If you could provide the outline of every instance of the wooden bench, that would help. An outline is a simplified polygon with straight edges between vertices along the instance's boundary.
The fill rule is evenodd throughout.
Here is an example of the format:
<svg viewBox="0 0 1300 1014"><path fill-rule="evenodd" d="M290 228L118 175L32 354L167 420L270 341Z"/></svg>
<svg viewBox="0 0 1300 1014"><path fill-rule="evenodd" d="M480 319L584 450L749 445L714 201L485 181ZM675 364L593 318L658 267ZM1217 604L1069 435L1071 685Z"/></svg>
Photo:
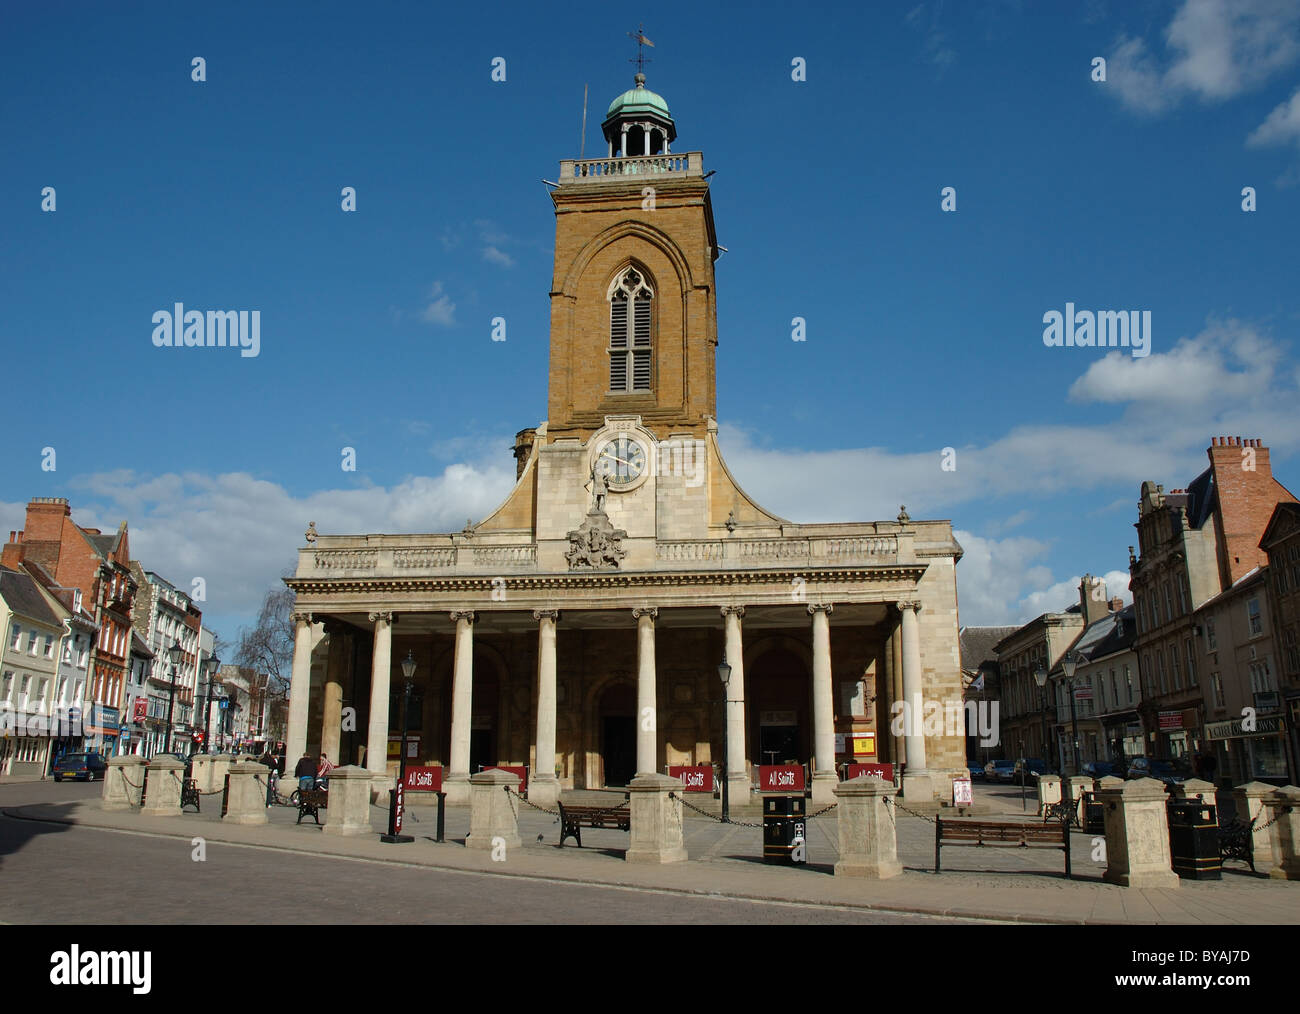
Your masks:
<svg viewBox="0 0 1300 1014"><path fill-rule="evenodd" d="M299 790L298 817L296 823L300 824L304 816L311 816L318 826L320 823L318 812L320 808L327 808L328 790L313 790Z"/></svg>
<svg viewBox="0 0 1300 1014"><path fill-rule="evenodd" d="M562 829L560 847L564 846L565 840L569 837L575 838L578 846L582 847L580 829L584 827L595 829L613 829L630 832L630 813L628 798L624 802L611 806L567 806L562 803L557 803L560 813Z"/></svg>
<svg viewBox="0 0 1300 1014"><path fill-rule="evenodd" d="M1059 848L1065 852L1065 877L1071 879L1071 867L1069 825L1064 821L1041 825L1022 823L1007 823L936 818L935 847L935 873L941 872L940 851L943 845L1012 847L1031 848Z"/></svg>
<svg viewBox="0 0 1300 1014"><path fill-rule="evenodd" d="M182 809L187 805L191 805L195 806L197 812L201 812L200 795L195 779L188 778L183 780L180 805Z"/></svg>

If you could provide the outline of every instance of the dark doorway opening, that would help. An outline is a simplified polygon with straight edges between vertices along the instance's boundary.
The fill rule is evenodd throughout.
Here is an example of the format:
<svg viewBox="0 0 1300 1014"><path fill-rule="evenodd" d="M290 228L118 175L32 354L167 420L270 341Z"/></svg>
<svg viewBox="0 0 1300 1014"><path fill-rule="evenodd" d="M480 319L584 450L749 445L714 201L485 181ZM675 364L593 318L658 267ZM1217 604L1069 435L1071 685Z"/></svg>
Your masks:
<svg viewBox="0 0 1300 1014"><path fill-rule="evenodd" d="M470 730L470 746L469 765L471 773L477 773L484 767L496 765L496 759L492 747L492 729Z"/></svg>
<svg viewBox="0 0 1300 1014"><path fill-rule="evenodd" d="M628 784L636 774L636 730L634 717L606 716L603 721L603 738L604 780L606 786L623 786Z"/></svg>

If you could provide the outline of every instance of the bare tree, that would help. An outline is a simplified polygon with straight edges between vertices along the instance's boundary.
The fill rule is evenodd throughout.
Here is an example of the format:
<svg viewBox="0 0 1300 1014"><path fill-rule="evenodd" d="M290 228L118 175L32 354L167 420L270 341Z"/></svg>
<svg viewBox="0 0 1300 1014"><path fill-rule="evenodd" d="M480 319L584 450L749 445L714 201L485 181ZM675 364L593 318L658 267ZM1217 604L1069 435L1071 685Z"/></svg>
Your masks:
<svg viewBox="0 0 1300 1014"><path fill-rule="evenodd" d="M264 599L254 628L242 628L235 656L235 664L266 674L269 678L267 689L270 693L281 696L287 695L291 682L295 634L292 615L295 598L294 592L285 586L269 590Z"/></svg>

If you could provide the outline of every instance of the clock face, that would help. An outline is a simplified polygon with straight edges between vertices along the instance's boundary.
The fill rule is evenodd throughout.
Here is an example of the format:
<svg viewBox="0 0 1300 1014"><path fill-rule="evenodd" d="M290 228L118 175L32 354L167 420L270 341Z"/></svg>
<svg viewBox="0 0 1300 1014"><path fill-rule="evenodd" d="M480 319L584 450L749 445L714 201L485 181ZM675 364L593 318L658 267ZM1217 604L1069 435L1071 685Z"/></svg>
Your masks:
<svg viewBox="0 0 1300 1014"><path fill-rule="evenodd" d="M598 473L604 475L611 489L627 487L641 477L647 465L647 456L644 447L636 440L625 435L621 435L605 443L598 451L595 466Z"/></svg>

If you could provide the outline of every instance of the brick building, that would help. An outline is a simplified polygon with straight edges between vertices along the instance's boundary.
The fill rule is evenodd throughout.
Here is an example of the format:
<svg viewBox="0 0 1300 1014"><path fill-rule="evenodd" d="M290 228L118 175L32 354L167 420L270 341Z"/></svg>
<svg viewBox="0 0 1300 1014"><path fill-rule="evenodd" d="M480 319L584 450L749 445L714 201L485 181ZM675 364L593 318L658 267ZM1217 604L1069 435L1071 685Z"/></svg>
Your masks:
<svg viewBox="0 0 1300 1014"><path fill-rule="evenodd" d="M1166 494L1163 486L1150 481L1142 483L1138 522L1138 555L1130 548L1130 581L1138 622L1137 650L1142 687L1141 712L1148 756L1188 761L1207 751L1204 659L1206 631L1196 611L1240 582L1252 570L1268 563L1259 541L1278 502L1295 502L1295 497L1272 476L1269 452L1258 439L1215 437L1207 451L1210 465L1185 488Z"/></svg>
<svg viewBox="0 0 1300 1014"><path fill-rule="evenodd" d="M93 614L98 633L93 647L87 699L92 707L85 723L87 735L105 739L108 753L116 753L128 675L132 605L137 585L129 570L130 557L127 525L124 520L114 534L104 534L98 529L80 527L72 520L67 498L37 497L28 502L24 530L11 534L0 555L0 563L17 569L25 560L41 565L61 587L81 590L84 607Z"/></svg>
<svg viewBox="0 0 1300 1014"><path fill-rule="evenodd" d="M859 523L794 524L763 509L740 488L719 454L716 417L716 240L709 185L701 152L670 153L676 131L666 103L637 76L636 86L613 100L603 126L610 157L563 161L553 199L556 228L547 421L519 433L516 486L498 510L460 532L434 535L318 535L312 523L293 579L297 626L288 729L290 760L307 748L369 767L379 791L392 784L402 659L408 652L417 665L410 730L414 760L445 766L450 801L466 800L469 774L485 764L528 765L533 799L550 800L563 788L622 785L639 772L721 761L724 721L730 747L724 766L734 800L748 799L760 763L786 761L811 766L813 799L828 799L844 760L887 760L906 765L902 786L909 800L949 796L951 779L965 771L962 728L927 734L920 711L931 704L961 709L962 685L957 644L956 564L962 552L947 521L894 520ZM895 736L890 719L894 702L911 704L915 716ZM717 671L724 654L732 673L725 700ZM355 732L341 723L345 699L356 714Z"/></svg>
<svg viewBox="0 0 1300 1014"><path fill-rule="evenodd" d="M1295 785L1300 778L1300 503L1284 502L1277 505L1260 541L1260 548L1267 554L1266 595L1274 646L1275 671L1280 695L1280 720L1285 729L1291 783Z"/></svg>

